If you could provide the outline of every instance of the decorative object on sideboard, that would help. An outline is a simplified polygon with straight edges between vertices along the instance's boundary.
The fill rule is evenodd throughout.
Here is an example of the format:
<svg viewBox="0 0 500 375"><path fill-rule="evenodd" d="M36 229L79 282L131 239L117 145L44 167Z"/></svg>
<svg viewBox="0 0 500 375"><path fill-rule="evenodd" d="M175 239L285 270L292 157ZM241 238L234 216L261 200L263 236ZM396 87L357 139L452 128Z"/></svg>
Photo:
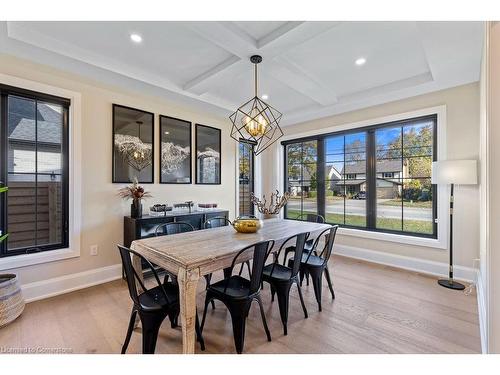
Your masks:
<svg viewBox="0 0 500 375"><path fill-rule="evenodd" d="M154 113L144 111L115 104L114 103L112 108L113 116L113 172L112 181L115 183L126 183L133 180L134 176L141 183L153 183L154 167L153 169L154 153Z"/></svg>
<svg viewBox="0 0 500 375"><path fill-rule="evenodd" d="M217 209L218 205L217 203L198 203L198 211L208 211L212 210Z"/></svg>
<svg viewBox="0 0 500 375"><path fill-rule="evenodd" d="M172 206L168 206L167 204L155 204L149 208L149 215L152 216L166 216L167 212L172 212L173 208Z"/></svg>
<svg viewBox="0 0 500 375"><path fill-rule="evenodd" d="M119 189L118 194L121 198L127 200L132 198L131 211L131 218L138 218L142 217L142 199L152 197L150 193L145 191L143 187L138 184L137 178L134 178L133 184L129 186Z"/></svg>
<svg viewBox="0 0 500 375"><path fill-rule="evenodd" d="M277 216L282 208L285 206L290 196L290 192L286 192L282 195L280 195L277 189L276 192L271 194L270 202L268 203L265 195L263 195L262 201L258 198L252 193L250 198L251 202L264 217L266 219L272 218Z"/></svg>
<svg viewBox="0 0 500 375"><path fill-rule="evenodd" d="M442 279L438 280L438 284L449 289L461 290L465 290L465 285L461 284L453 279L453 224L454 202L454 185L473 185L477 184L477 160L444 160L442 161L436 161L432 163L432 183L440 185L451 185L450 193L449 208L449 274L448 279Z"/></svg>
<svg viewBox="0 0 500 375"><path fill-rule="evenodd" d="M25 307L25 303L17 277L15 274L0 274L0 328L15 320L19 316L21 315Z"/></svg>
<svg viewBox="0 0 500 375"><path fill-rule="evenodd" d="M187 212L191 213L192 210L194 206L194 202L192 201L188 201L186 202L178 203L174 203L173 206L173 210L177 212Z"/></svg>
<svg viewBox="0 0 500 375"><path fill-rule="evenodd" d="M262 220L260 220L254 217L247 217L243 216L236 219L231 223L233 227L237 232L242 233L256 233L263 225L263 224Z"/></svg>
<svg viewBox="0 0 500 375"><path fill-rule="evenodd" d="M242 139L249 140L256 143L253 154L258 155L276 141L283 136L283 132L279 125L282 115L279 111L259 98L258 93L258 86L257 65L262 61L262 57L258 55L254 55L249 59L254 65L254 97L243 104L229 117L233 125L230 134L232 138L238 142Z"/></svg>

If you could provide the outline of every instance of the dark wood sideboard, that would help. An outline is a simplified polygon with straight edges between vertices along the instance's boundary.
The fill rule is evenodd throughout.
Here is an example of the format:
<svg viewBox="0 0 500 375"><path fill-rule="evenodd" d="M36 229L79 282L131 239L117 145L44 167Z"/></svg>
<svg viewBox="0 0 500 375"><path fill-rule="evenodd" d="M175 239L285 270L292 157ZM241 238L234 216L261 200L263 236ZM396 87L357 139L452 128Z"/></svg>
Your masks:
<svg viewBox="0 0 500 375"><path fill-rule="evenodd" d="M206 220L215 217L225 217L229 219L229 210L211 210L207 211L179 212L167 212L165 216L153 216L145 215L140 218L133 218L129 216L124 216L124 246L129 247L134 240L146 238L155 236L155 231L158 225L170 222L186 222L192 225L197 230L204 229L203 226Z"/></svg>

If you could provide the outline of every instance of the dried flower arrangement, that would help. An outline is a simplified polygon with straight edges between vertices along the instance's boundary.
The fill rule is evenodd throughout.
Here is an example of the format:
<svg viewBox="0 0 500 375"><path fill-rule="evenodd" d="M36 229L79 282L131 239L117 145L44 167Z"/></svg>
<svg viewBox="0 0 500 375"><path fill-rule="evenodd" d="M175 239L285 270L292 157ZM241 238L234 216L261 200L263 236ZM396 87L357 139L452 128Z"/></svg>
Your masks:
<svg viewBox="0 0 500 375"><path fill-rule="evenodd" d="M149 198L153 196L150 193L145 191L143 187L139 185L137 177L134 177L134 179L132 185L122 188L118 190L118 195L123 199L128 200L126 199L131 199L135 201L139 201L144 198Z"/></svg>
<svg viewBox="0 0 500 375"><path fill-rule="evenodd" d="M135 176L131 186L127 186L118 190L118 194L121 198L126 199L138 200L139 201L144 198L150 198L153 196L149 192L144 190L144 189L140 184L139 186L139 182L136 177Z"/></svg>
<svg viewBox="0 0 500 375"><path fill-rule="evenodd" d="M258 198L252 193L251 196L251 200L252 204L256 206L259 212L267 216L274 215L278 214L287 202L290 196L290 192L285 192L281 197L278 190L276 192L271 194L271 199L268 205L265 195L263 195L263 199L262 201Z"/></svg>
<svg viewBox="0 0 500 375"><path fill-rule="evenodd" d="M138 217L142 217L142 207L141 200L144 198L149 198L153 196L150 193L145 191L143 187L139 185L137 178L135 177L133 181L132 185L122 188L118 190L118 194L121 198L126 200L130 199L134 200L131 206L131 217L137 218Z"/></svg>

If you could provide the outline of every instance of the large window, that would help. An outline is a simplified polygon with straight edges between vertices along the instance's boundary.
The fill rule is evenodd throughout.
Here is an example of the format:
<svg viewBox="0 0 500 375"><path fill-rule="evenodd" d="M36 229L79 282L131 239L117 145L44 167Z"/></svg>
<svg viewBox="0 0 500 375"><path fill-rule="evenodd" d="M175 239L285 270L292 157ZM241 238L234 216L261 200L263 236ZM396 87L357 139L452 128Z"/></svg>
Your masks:
<svg viewBox="0 0 500 375"><path fill-rule="evenodd" d="M373 126L283 142L286 168L285 189L290 192L291 198L285 209L285 218L295 219L302 213L317 213L324 216L327 222L354 228L437 238L436 203L436 189L431 183L431 166L436 154L436 130L437 116L434 115Z"/></svg>
<svg viewBox="0 0 500 375"><path fill-rule="evenodd" d="M318 213L317 196L318 181L317 172L317 140L302 142L292 143L285 146L288 164L287 172L287 191L291 192L291 197L286 207L287 217L297 217L301 214L314 213Z"/></svg>
<svg viewBox="0 0 500 375"><path fill-rule="evenodd" d="M238 146L239 146L239 216L245 216L254 215L254 207L250 200L251 195L254 191L254 151L255 143L241 140Z"/></svg>
<svg viewBox="0 0 500 375"><path fill-rule="evenodd" d="M0 229L9 234L8 239L0 244L0 256L16 255L68 247L68 117L69 101L65 99L0 85L1 107L0 140L1 144L0 163L0 180L10 189L0 197Z"/></svg>

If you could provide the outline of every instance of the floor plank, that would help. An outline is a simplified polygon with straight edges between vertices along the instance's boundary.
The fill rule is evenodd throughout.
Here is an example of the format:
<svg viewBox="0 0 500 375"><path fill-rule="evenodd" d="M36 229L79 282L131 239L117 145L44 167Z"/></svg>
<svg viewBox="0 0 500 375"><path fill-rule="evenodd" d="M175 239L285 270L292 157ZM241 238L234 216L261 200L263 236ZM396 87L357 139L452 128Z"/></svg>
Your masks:
<svg viewBox="0 0 500 375"><path fill-rule="evenodd" d="M343 257L335 256L331 261L336 300L332 299L325 282L323 293L323 312L318 312L312 286L304 286L304 296L309 315L309 319L304 319L296 288L292 287L290 305L288 336L283 335L277 303L271 303L269 288L266 284L262 293L267 317L273 340L268 342L264 332L257 304L251 308L246 332L245 353L480 353L480 342L476 296L446 289L437 285L435 278L417 273ZM10 325L0 329L0 346L6 348L65 348L75 353L119 353L127 327L131 304L125 282L119 280L90 288L28 304L23 315ZM229 313L220 302L214 310L209 309L204 334L207 349L204 353L235 353ZM182 353L181 328L171 329L167 318L161 329L156 353ZM134 332L127 353L141 353L141 331L139 326ZM204 283L200 282L198 300L200 315L204 298ZM214 275L214 281L222 276Z"/></svg>

